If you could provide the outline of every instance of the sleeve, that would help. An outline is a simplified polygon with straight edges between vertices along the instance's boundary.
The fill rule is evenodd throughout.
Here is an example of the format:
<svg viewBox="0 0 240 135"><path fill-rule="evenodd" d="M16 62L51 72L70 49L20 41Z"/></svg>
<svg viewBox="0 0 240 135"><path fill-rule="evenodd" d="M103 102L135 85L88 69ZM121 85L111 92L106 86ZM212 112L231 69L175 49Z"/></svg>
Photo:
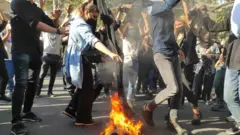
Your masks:
<svg viewBox="0 0 240 135"><path fill-rule="evenodd" d="M212 46L214 51L213 52L213 58L216 60L218 60L220 55L220 51L218 45L216 44Z"/></svg>
<svg viewBox="0 0 240 135"><path fill-rule="evenodd" d="M231 19L230 25L231 23L231 30L234 35L239 38L240 36L240 19L239 15L240 9L240 2L239 0L235 0L234 7L233 5L232 13L230 19L231 17L230 21Z"/></svg>
<svg viewBox="0 0 240 135"><path fill-rule="evenodd" d="M56 27L52 19L50 19L42 10L42 17L41 21L46 24L53 27Z"/></svg>
<svg viewBox="0 0 240 135"><path fill-rule="evenodd" d="M230 15L228 15L222 22L216 23L213 21L208 17L204 17L204 21L203 22L204 26L206 29L207 30L210 32L217 32L230 31Z"/></svg>
<svg viewBox="0 0 240 135"><path fill-rule="evenodd" d="M202 55L200 51L200 46L198 44L196 47L196 52L198 56L198 58L201 58Z"/></svg>
<svg viewBox="0 0 240 135"><path fill-rule="evenodd" d="M97 42L99 42L101 41L97 38L96 37L92 32L92 31L88 25L86 24L80 24L82 25L78 25L77 30L77 31L87 43L89 45L93 47L94 47Z"/></svg>
<svg viewBox="0 0 240 135"><path fill-rule="evenodd" d="M39 10L37 6L30 3L29 1L25 0L13 0L11 3L11 7L14 13L25 22L31 27L34 28L36 28L38 23L39 23L40 19L38 15L37 16L38 10Z"/></svg>
<svg viewBox="0 0 240 135"><path fill-rule="evenodd" d="M158 2L154 2L153 6L152 4L151 15L155 16L153 15L159 15L159 14L172 9L180 0L164 0L166 1Z"/></svg>
<svg viewBox="0 0 240 135"><path fill-rule="evenodd" d="M0 32L1 32L6 28L7 22L5 21L3 21L1 25L0 23Z"/></svg>

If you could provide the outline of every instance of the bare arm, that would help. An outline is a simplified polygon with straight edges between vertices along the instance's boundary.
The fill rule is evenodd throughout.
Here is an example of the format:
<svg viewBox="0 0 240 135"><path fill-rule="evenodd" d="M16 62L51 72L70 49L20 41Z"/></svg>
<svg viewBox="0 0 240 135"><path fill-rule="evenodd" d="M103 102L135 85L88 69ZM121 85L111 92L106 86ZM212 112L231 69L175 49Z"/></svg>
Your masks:
<svg viewBox="0 0 240 135"><path fill-rule="evenodd" d="M104 45L100 42L98 42L95 44L95 48L105 54L109 56L114 60L122 62L122 61L121 57L116 54L112 52Z"/></svg>
<svg viewBox="0 0 240 135"><path fill-rule="evenodd" d="M148 15L146 13L142 13L142 15L144 22L144 31L143 36L145 36L149 34L150 30L150 26L148 20Z"/></svg>
<svg viewBox="0 0 240 135"><path fill-rule="evenodd" d="M6 33L2 38L3 42L6 42L9 38L11 34L11 30L9 29L5 30L8 31Z"/></svg>
<svg viewBox="0 0 240 135"><path fill-rule="evenodd" d="M5 15L1 12L0 13L0 19L4 21L7 21L7 19Z"/></svg>
<svg viewBox="0 0 240 135"><path fill-rule="evenodd" d="M140 36L144 35L143 34L143 31L141 27L141 19L138 24L139 32L140 32Z"/></svg>
<svg viewBox="0 0 240 135"><path fill-rule="evenodd" d="M122 39L125 38L125 34L124 34L127 29L128 29L129 25L130 24L125 24L124 26L119 28L118 31L120 35L120 36Z"/></svg>
<svg viewBox="0 0 240 135"><path fill-rule="evenodd" d="M45 2L45 0L39 0L40 8L43 9Z"/></svg>
<svg viewBox="0 0 240 135"><path fill-rule="evenodd" d="M189 29L190 27L190 22L189 11L188 6L186 0L181 0L183 6L185 18L185 22L187 25Z"/></svg>

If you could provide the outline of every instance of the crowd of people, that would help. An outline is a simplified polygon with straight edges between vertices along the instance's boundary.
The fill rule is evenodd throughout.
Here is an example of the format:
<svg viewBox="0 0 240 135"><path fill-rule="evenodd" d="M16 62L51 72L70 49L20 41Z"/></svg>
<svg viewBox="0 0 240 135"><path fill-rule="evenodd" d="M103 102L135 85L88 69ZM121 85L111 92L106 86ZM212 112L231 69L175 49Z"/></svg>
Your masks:
<svg viewBox="0 0 240 135"><path fill-rule="evenodd" d="M113 10L103 11L99 0L88 0L75 7L71 4L63 11L58 5L50 12L44 11L44 1L40 0L40 5L35 4L33 0L11 0L12 16L6 16L0 9L0 30L1 34L0 43L0 99L12 103L12 124L11 133L15 135L25 135L28 131L22 121L41 122L40 118L31 111L35 97L40 98L44 80L50 68L50 79L47 93L48 97L55 97L54 90L54 85L57 74L62 73L64 88L71 95L71 99L63 114L74 120L76 126L90 126L96 123L92 119L92 112L93 102L98 99L103 88L106 97L111 97L111 93L118 92L125 110L126 115L131 119L135 114L136 95L144 94L147 100L152 100L143 106L142 113L143 118L148 126L154 127L153 113L156 108L165 101L168 101L168 112L164 118L168 127L175 129L178 134L183 135L190 133L178 123L178 111L184 103L185 97L192 106L193 117L191 125L200 125L204 112L200 111L198 106L200 99L207 105L214 103L210 110L215 111L229 110L229 115L226 119L235 125L225 132L230 135L240 134L240 64L239 60L240 28L239 12L240 8L240 0L235 0L231 11L222 22L215 22L209 17L206 6L197 4L190 10L187 0L162 0L156 1L144 0L122 5ZM229 32L229 41L225 43L217 40L219 32ZM174 16L173 8L178 6L182 7L184 12L182 16Z"/></svg>

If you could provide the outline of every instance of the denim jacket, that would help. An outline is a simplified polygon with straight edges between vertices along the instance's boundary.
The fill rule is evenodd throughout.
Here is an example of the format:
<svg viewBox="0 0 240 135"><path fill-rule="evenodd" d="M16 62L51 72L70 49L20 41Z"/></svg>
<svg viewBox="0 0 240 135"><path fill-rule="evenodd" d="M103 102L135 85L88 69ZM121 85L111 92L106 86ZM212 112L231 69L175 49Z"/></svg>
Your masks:
<svg viewBox="0 0 240 135"><path fill-rule="evenodd" d="M83 75L83 67L82 58L81 54L86 50L91 47L95 47L94 46L99 40L95 37L93 33L92 34L91 26L86 23L81 17L76 17L71 24L70 28L69 37L68 46L67 50L65 54L65 63L64 72L67 77L71 77L72 83L74 85L78 88L82 89Z"/></svg>

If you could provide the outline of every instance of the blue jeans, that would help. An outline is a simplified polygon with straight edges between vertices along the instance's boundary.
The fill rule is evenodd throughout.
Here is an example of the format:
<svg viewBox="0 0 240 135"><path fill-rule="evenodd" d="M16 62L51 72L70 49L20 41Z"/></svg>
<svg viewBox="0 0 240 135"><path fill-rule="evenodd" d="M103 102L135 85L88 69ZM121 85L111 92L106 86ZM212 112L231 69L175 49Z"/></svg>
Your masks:
<svg viewBox="0 0 240 135"><path fill-rule="evenodd" d="M149 89L152 90L157 90L157 80L156 75L157 73L155 69L151 69L149 73L148 78L149 84L148 82L149 86Z"/></svg>
<svg viewBox="0 0 240 135"><path fill-rule="evenodd" d="M8 86L7 89L11 91L15 90L14 89L14 79L13 81L14 75L14 69L12 60L5 60L7 70L9 78L8 82Z"/></svg>
<svg viewBox="0 0 240 135"><path fill-rule="evenodd" d="M223 103L223 97L224 81L226 68L220 67L222 68L218 68L216 71L214 80L213 85L213 86L212 90L214 90L216 94L217 98L217 101L221 103Z"/></svg>
<svg viewBox="0 0 240 135"><path fill-rule="evenodd" d="M24 106L23 111L25 113L31 112L32 107L35 94L37 88L37 84L41 68L42 61L41 60L41 55L30 56L29 54L23 53L18 53L14 52L13 54L12 52L12 57L15 73L15 81L16 83L12 98L12 116L13 118L12 123L17 123L15 122L21 121L21 114L23 102L24 102Z"/></svg>
<svg viewBox="0 0 240 135"><path fill-rule="evenodd" d="M135 85L137 78L137 73L132 66L129 66L124 64L123 69L123 83L124 91L126 95L127 100L129 100L134 101L135 99L134 100Z"/></svg>
<svg viewBox="0 0 240 135"><path fill-rule="evenodd" d="M234 118L236 122L240 122L240 70L234 70L227 68L226 71L225 75L224 92L224 99L228 107Z"/></svg>

